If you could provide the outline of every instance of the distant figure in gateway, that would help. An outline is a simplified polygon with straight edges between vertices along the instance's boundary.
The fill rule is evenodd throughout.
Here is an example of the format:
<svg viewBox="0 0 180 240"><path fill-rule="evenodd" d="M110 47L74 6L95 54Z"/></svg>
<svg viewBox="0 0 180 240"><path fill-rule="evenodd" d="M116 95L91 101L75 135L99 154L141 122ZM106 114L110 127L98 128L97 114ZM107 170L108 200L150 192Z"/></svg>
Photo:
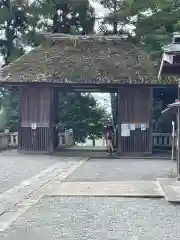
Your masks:
<svg viewBox="0 0 180 240"><path fill-rule="evenodd" d="M114 130L113 126L111 122L108 122L108 123L105 130L105 136L107 149L109 153L113 153L114 151L113 144L114 134Z"/></svg>

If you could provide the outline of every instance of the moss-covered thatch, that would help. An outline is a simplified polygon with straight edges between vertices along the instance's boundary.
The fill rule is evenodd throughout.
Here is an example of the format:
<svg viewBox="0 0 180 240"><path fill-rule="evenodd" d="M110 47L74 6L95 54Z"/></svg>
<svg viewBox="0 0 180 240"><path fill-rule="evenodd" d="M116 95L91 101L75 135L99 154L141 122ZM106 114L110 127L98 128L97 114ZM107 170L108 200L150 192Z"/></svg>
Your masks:
<svg viewBox="0 0 180 240"><path fill-rule="evenodd" d="M82 39L79 37L57 37L53 39L52 34L51 40L41 46L38 47L11 64L3 68L1 81L14 83L19 82L41 82L64 83L88 83L99 84L103 83L120 84L129 83L140 84L157 83L157 71L156 64L150 60L149 55L143 52L140 48L125 40L105 37L101 38L94 37L90 37Z"/></svg>

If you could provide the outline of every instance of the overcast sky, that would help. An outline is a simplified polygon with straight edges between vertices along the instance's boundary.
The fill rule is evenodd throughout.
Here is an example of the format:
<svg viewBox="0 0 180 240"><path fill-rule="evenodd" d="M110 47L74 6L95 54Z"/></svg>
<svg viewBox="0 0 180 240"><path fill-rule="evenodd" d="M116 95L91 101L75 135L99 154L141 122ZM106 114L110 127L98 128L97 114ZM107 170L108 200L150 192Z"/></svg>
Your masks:
<svg viewBox="0 0 180 240"><path fill-rule="evenodd" d="M96 99L100 106L103 106L109 114L112 114L111 109L111 105L110 94L108 93L92 93L93 97Z"/></svg>
<svg viewBox="0 0 180 240"><path fill-rule="evenodd" d="M104 7L103 8L103 4L102 6L101 4L94 0L89 0L89 2L94 9L95 11L96 16L99 17L103 17L109 14L110 13L109 9L108 9Z"/></svg>

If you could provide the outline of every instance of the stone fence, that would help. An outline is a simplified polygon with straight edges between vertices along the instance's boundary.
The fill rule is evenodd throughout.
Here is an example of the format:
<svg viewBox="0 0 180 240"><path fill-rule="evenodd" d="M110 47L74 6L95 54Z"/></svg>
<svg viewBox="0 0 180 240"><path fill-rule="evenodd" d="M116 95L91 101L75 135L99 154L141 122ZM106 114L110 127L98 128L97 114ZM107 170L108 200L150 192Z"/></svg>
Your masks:
<svg viewBox="0 0 180 240"><path fill-rule="evenodd" d="M65 130L65 132L62 132L58 133L58 146L59 148L64 147L72 146L74 143L74 138L72 130Z"/></svg>
<svg viewBox="0 0 180 240"><path fill-rule="evenodd" d="M153 133L153 147L160 148L169 148L167 147L171 148L172 146L172 133Z"/></svg>
<svg viewBox="0 0 180 240"><path fill-rule="evenodd" d="M18 133L16 132L12 133L0 133L0 149L12 148L16 148L18 145ZM153 133L153 147L157 147L155 148L162 147L160 148L167 147L171 147L172 145L172 134L168 133ZM67 131L58 134L59 138L58 148L66 147L70 146L74 144L73 134L72 131L68 130L65 130Z"/></svg>
<svg viewBox="0 0 180 240"><path fill-rule="evenodd" d="M16 148L18 145L18 132L13 132L15 133L9 132L11 133L0 133L0 150L10 148ZM72 131L66 130L62 133L58 133L58 137L59 141L58 142L58 146L59 148L68 147L74 144L73 133Z"/></svg>

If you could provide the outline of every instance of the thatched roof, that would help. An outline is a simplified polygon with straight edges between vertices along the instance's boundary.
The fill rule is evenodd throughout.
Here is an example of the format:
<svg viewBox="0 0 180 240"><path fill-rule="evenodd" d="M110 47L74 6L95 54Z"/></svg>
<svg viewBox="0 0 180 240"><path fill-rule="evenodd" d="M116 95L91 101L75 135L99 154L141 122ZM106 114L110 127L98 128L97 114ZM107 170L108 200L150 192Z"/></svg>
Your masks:
<svg viewBox="0 0 180 240"><path fill-rule="evenodd" d="M149 55L145 53L139 48L126 40L111 36L112 37L104 36L71 36L59 34L48 34L45 36L51 40L33 50L2 69L0 81L9 83L28 82L76 83L91 83L95 84L108 83L116 84L123 83L134 83L136 84L157 83L157 70L154 63L150 60Z"/></svg>

